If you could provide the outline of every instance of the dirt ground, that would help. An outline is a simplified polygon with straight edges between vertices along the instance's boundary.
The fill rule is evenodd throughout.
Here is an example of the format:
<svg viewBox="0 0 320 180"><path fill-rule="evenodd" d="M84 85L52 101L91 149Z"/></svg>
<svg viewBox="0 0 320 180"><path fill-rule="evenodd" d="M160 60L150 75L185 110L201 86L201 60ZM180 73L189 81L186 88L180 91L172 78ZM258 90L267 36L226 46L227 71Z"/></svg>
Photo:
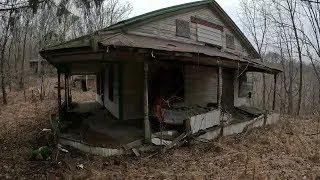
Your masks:
<svg viewBox="0 0 320 180"><path fill-rule="evenodd" d="M49 94L45 100L41 101L31 95L36 89L29 88L26 92L27 99L25 103L23 92L9 92L9 104L5 106L0 106L0 179L320 179L319 138L318 133L320 118L312 117L293 118L285 117L276 125L252 130L242 134L221 138L213 142L186 146L174 149L164 154L144 153L140 157L126 156L107 158L85 154L67 147L69 153L60 152L59 163L55 164L48 161L29 161L31 150L47 144L46 136L41 129L49 127L49 115L56 111L55 93ZM74 90L73 97L79 100L85 100L94 98L92 92L82 93ZM83 169L75 167L80 164L84 165Z"/></svg>

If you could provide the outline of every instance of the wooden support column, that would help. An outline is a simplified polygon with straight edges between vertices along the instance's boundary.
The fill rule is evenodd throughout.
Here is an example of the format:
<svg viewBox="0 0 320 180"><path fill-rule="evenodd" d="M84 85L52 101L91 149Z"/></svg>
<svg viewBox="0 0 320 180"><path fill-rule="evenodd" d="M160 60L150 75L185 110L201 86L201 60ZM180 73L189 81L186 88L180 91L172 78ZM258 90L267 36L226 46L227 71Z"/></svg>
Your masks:
<svg viewBox="0 0 320 180"><path fill-rule="evenodd" d="M70 76L68 76L68 96L69 100L68 98L70 105L72 102L72 96L71 92L72 86L72 77Z"/></svg>
<svg viewBox="0 0 320 180"><path fill-rule="evenodd" d="M222 68L219 64L218 71L218 90L217 88L218 96L218 107L220 111L220 117L219 115L221 128L220 133L220 135L223 136L223 134L225 123L223 120L223 116L224 116L222 109L222 92L223 88L222 85L223 87L222 72Z"/></svg>
<svg viewBox="0 0 320 180"><path fill-rule="evenodd" d="M59 118L61 118L62 109L61 106L61 72L58 70L57 74L58 72L58 84L57 88L58 94L58 109L59 113L58 111L59 115Z"/></svg>
<svg viewBox="0 0 320 180"><path fill-rule="evenodd" d="M222 68L223 67L219 66L218 75L218 105L219 109L223 108L221 107L222 99Z"/></svg>
<svg viewBox="0 0 320 180"><path fill-rule="evenodd" d="M274 74L274 84L273 99L273 104L272 109L274 112L275 109L275 107L276 103L275 105L276 101L276 90L277 78L277 74Z"/></svg>
<svg viewBox="0 0 320 180"><path fill-rule="evenodd" d="M151 132L149 118L149 111L148 90L148 64L146 63L144 63L144 136L146 144L151 142Z"/></svg>
<svg viewBox="0 0 320 180"><path fill-rule="evenodd" d="M68 76L65 72L64 77L64 83L65 97L66 109L70 108L69 107L69 93L68 86L69 88L68 83Z"/></svg>

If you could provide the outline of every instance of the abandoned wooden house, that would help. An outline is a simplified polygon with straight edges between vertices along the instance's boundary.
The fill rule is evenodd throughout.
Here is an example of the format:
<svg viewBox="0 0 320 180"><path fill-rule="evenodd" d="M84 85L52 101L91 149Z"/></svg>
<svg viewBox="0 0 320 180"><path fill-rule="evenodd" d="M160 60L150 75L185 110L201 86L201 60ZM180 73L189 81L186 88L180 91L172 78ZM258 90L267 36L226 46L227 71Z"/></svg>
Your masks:
<svg viewBox="0 0 320 180"><path fill-rule="evenodd" d="M279 116L271 113L267 114L250 107L250 100L252 88L252 73L265 73L273 75L276 83L277 74L282 70L262 63L258 60L260 56L246 37L220 6L213 0L207 0L184 4L154 11L122 21L91 34L54 46L49 47L41 51L41 56L58 69L58 80L60 85L61 74L65 74L65 103L61 102L61 91L58 87L60 114L64 121L70 122L70 126L61 137L61 142L89 152L106 156L124 153L139 142L147 144L164 144L169 147L179 140L189 136L213 139L221 135L227 135L241 132L250 126L254 127L275 122ZM72 101L72 96L69 85L69 78L73 75L96 75L97 93L95 102L79 104ZM274 105L276 89L274 89Z"/></svg>

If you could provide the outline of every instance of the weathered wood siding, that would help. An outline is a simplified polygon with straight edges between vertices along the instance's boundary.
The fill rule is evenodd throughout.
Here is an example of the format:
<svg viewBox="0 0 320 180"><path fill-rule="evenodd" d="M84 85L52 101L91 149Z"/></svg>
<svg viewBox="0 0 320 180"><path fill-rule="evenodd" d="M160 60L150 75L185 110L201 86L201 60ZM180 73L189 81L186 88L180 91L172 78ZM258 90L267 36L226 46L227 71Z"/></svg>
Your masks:
<svg viewBox="0 0 320 180"><path fill-rule="evenodd" d="M117 118L119 118L119 79L118 75L119 67L118 65L114 65L114 87L113 93L114 91L114 98L112 102L109 98L109 77L108 79L109 74L110 66L107 66L104 72L104 95L103 93L104 101L104 106Z"/></svg>
<svg viewBox="0 0 320 180"><path fill-rule="evenodd" d="M188 104L195 104L203 106L207 106L208 103L217 103L217 97L218 77L217 68L208 67L200 66L191 66L187 65L189 66L185 66L185 102Z"/></svg>
<svg viewBox="0 0 320 180"><path fill-rule="evenodd" d="M236 54L242 53L246 57L248 54L241 44L238 38L235 36L235 50L226 48L226 34L235 35L230 29L228 25L221 20L218 15L209 8L201 8L199 9L195 9L175 15L152 21L132 28L128 30L128 33L139 35L149 36L154 37L177 41L202 45L205 45L205 43L199 41L203 41L205 37L206 38L210 37L213 41L217 41L218 37L217 36L221 36L221 41L222 51L230 52ZM206 32L202 26L198 24L191 22L191 17L194 16L218 25L223 26L223 32L219 35L218 30L211 28L212 34L209 35L198 37L197 32L198 30L203 31L198 33L204 35L202 32ZM190 38L176 36L176 19L188 21L190 25Z"/></svg>
<svg viewBox="0 0 320 180"><path fill-rule="evenodd" d="M123 81L122 79L123 85L123 118L124 120L133 119L143 118L144 113L143 108L143 102L144 104L143 97L143 91L144 83L143 78L144 80L144 74L143 65L142 63L130 64L132 63L128 64L124 64L123 67L122 71L123 75Z"/></svg>

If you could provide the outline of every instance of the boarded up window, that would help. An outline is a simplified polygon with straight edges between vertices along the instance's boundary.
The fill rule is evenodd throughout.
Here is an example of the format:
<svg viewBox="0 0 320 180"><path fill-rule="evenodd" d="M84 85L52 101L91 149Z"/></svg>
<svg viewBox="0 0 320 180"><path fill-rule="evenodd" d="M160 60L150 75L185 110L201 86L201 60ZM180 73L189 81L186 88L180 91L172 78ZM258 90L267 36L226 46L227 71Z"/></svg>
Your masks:
<svg viewBox="0 0 320 180"><path fill-rule="evenodd" d="M235 49L235 43L234 36L227 34L226 35L226 47L230 49Z"/></svg>
<svg viewBox="0 0 320 180"><path fill-rule="evenodd" d="M176 23L176 35L182 37L190 38L190 29L189 22L181 20L178 20L177 18Z"/></svg>

